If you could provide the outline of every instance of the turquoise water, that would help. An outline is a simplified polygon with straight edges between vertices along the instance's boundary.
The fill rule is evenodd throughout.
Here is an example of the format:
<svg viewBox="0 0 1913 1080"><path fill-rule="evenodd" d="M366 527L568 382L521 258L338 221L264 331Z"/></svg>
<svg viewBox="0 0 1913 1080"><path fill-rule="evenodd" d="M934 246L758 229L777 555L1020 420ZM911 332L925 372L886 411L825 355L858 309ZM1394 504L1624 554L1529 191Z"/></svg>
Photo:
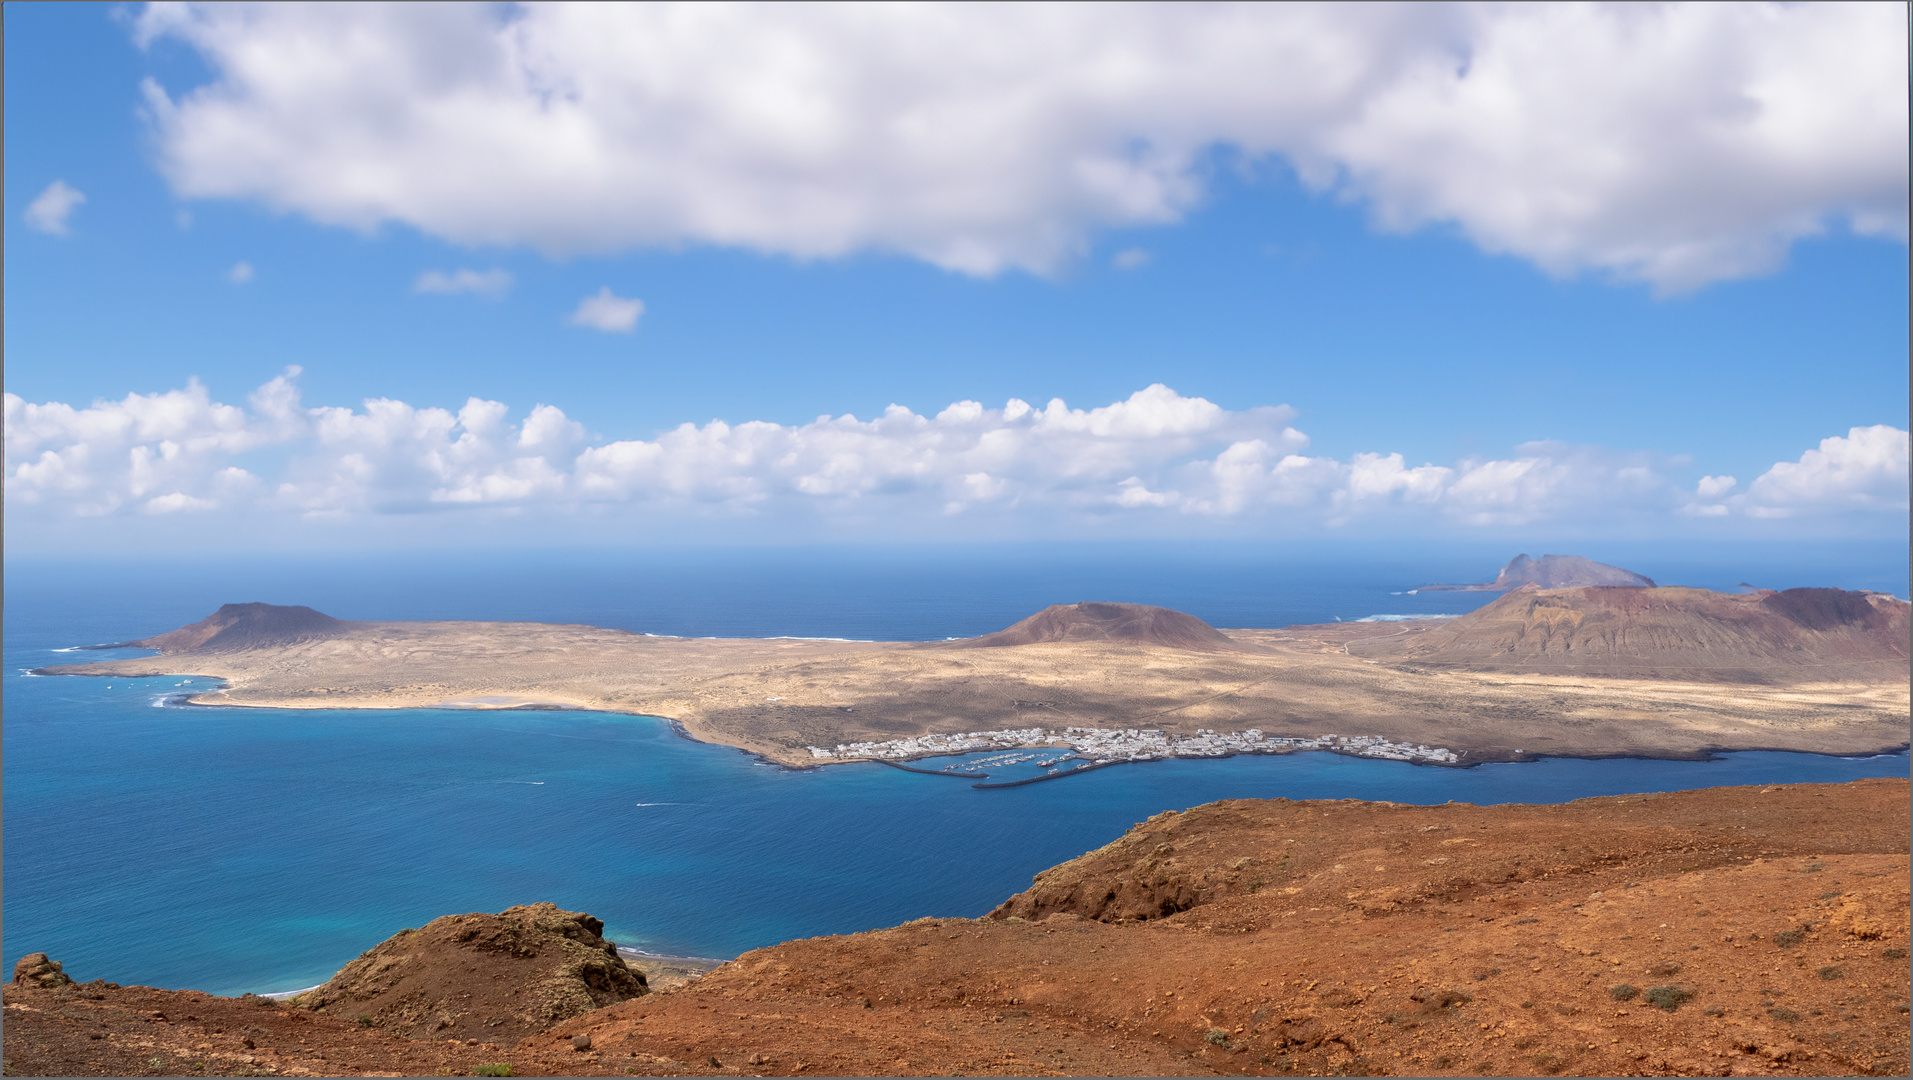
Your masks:
<svg viewBox="0 0 1913 1080"><path fill-rule="evenodd" d="M1133 823L1160 811L1228 797L1375 798L1407 802L1555 802L1590 795L1716 785L1908 775L1907 755L1849 759L1773 753L1737 753L1713 762L1557 761L1451 770L1316 754L1138 765L998 792L867 764L795 772L762 764L735 750L691 743L654 718L559 712L246 710L163 705L203 680L24 678L22 669L103 655L54 652L63 646L142 635L200 616L226 599L296 599L270 593L234 595L181 578L117 592L99 583L35 592L10 566L6 609L4 964L29 951L48 951L78 977L232 993L311 986L390 933L441 915L547 899L603 917L614 940L651 951L723 957L782 940L893 924L923 915L979 915L1027 884L1036 871L1112 840ZM1008 590L954 593L939 614L932 594L917 614L918 637L940 637L1003 625L1001 608L1027 604ZM793 603L762 608L741 630L875 636L855 616ZM1390 611L1389 583L1352 574L1339 593L1316 572L1314 587L1347 617ZM346 617L380 616L376 575L361 575L363 596L341 587L321 608ZM439 607L466 615L467 590L448 578ZM1179 605L1200 612L1205 599L1192 593ZM1112 580L1101 593L1126 600Z"/></svg>

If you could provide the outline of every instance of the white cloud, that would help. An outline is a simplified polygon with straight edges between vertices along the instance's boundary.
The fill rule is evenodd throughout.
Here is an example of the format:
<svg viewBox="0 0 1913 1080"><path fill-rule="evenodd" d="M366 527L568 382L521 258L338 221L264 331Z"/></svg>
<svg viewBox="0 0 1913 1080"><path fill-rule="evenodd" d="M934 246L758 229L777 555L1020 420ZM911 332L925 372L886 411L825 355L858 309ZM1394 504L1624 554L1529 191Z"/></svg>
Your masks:
<svg viewBox="0 0 1913 1080"><path fill-rule="evenodd" d="M1755 480L1736 501L1749 515L1761 517L1787 517L1803 511L1823 512L1859 509L1874 509L1905 512L1909 507L1909 432L1886 425L1851 428L1847 435L1824 438L1817 448L1804 452L1797 462L1779 462Z"/></svg>
<svg viewBox="0 0 1913 1080"><path fill-rule="evenodd" d="M1811 518L1816 521L1903 520L1907 507L1908 433L1888 426L1856 428L1771 469L1739 496L1731 477L1707 476L1691 492L1669 479L1680 459L1556 443L1527 443L1507 457L1412 465L1398 452L1357 452L1346 460L1311 454L1286 405L1233 411L1157 384L1103 407L959 401L930 416L894 404L872 419L828 415L794 426L760 421L685 424L650 439L595 441L557 406L541 403L517 419L505 404L472 397L455 410L373 398L356 408L304 405L294 367L253 392L244 408L215 402L201 385L79 407L5 397L5 499L13 521L130 515L227 513L341 518L490 507L588 515L626 506L660 522L714 515L788 524L800 517L875 522L900 534L932 534L952 514L1011 526L1117 535L1148 521L1239 521L1257 528L1469 530L1567 526L1594 530L1696 517Z"/></svg>
<svg viewBox="0 0 1913 1080"><path fill-rule="evenodd" d="M30 227L45 233L64 236L69 233L69 220L74 211L88 200L83 193L60 180L55 180L33 199L22 218Z"/></svg>
<svg viewBox="0 0 1913 1080"><path fill-rule="evenodd" d="M1737 479L1730 475L1715 476L1708 475L1702 477L1697 486L1697 494L1701 500L1712 501L1717 500L1725 496L1737 486Z"/></svg>
<svg viewBox="0 0 1913 1080"><path fill-rule="evenodd" d="M596 294L583 298L568 320L572 325L586 327L606 332L632 332L646 308L642 300L617 297L607 285Z"/></svg>
<svg viewBox="0 0 1913 1080"><path fill-rule="evenodd" d="M496 268L484 271L462 268L449 273L436 270L422 272L414 283L414 291L418 293L447 295L472 294L494 299L502 298L508 293L513 283L513 276L507 271Z"/></svg>
<svg viewBox="0 0 1913 1080"><path fill-rule="evenodd" d="M255 269L248 261L241 261L234 264L228 272L227 276L229 281L235 284L247 284L255 278Z"/></svg>
<svg viewBox="0 0 1913 1080"><path fill-rule="evenodd" d="M158 510L196 498L218 503L220 495L236 493L245 486L235 482L233 459L277 440L269 417L259 416L259 406L291 391L294 368L254 394L255 413L211 401L204 387L192 382L185 389L150 395L132 394L117 402L99 401L79 410L64 403L30 404L11 394L5 395L5 496L9 509L46 504L83 516L106 514L177 495L180 499L160 503Z"/></svg>
<svg viewBox="0 0 1913 1080"><path fill-rule="evenodd" d="M1523 257L1558 275L1595 271L1676 291L1773 269L1793 241L1835 226L1905 238L1908 159L1904 6L1831 4L1545 5L482 5L356 6L152 4L137 22L141 41L170 36L196 48L214 73L211 83L178 93L145 86L162 168L181 196L249 199L355 229L397 221L460 244L529 245L556 255L707 242L806 258L888 250L972 274L1054 270L1083 253L1096 229L1176 222L1204 199L1207 155L1217 146L1292 166L1312 188L1367 205L1380 226L1401 231L1450 222L1484 249Z"/></svg>
<svg viewBox="0 0 1913 1080"><path fill-rule="evenodd" d="M1139 269L1147 265L1151 260L1151 255L1147 250L1140 248L1127 248L1117 253L1111 260L1111 265L1115 268L1121 270L1130 270Z"/></svg>

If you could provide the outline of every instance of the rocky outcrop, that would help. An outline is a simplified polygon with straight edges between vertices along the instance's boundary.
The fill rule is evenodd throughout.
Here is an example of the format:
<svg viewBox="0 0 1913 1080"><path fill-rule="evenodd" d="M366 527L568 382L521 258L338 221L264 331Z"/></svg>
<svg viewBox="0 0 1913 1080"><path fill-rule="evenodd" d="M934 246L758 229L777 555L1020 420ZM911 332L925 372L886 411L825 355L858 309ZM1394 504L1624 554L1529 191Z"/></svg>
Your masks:
<svg viewBox="0 0 1913 1080"><path fill-rule="evenodd" d="M1086 602L1051 606L996 633L948 644L949 648L991 648L1065 642L1104 642L1208 652L1240 650L1243 646L1199 618L1173 610L1141 604L1108 602Z"/></svg>
<svg viewBox="0 0 1913 1080"><path fill-rule="evenodd" d="M48 988L72 985L75 981L64 973L60 962L51 960L43 951L25 955L16 962L12 982L17 985L30 985Z"/></svg>
<svg viewBox="0 0 1913 1080"><path fill-rule="evenodd" d="M362 1020L365 1024L412 1037L515 1039L581 1013L647 994L645 975L630 968L603 934L603 921L587 914L565 911L548 901L510 908L498 914L479 913L445 916L419 929L405 929L345 966L332 980L296 999L301 1007Z"/></svg>

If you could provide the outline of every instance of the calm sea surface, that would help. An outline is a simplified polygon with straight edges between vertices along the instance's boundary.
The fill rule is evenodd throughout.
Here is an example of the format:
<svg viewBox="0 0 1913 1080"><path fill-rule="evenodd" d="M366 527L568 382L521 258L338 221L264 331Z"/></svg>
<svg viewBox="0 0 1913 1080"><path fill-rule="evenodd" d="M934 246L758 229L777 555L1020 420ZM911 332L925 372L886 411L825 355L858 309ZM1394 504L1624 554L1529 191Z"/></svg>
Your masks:
<svg viewBox="0 0 1913 1080"><path fill-rule="evenodd" d="M1316 754L1130 766L1012 790L976 791L965 782L861 764L800 772L766 766L737 751L687 742L659 720L588 713L199 709L163 704L205 681L30 678L24 669L109 655L55 650L169 630L231 600L306 603L343 618L495 618L583 622L665 634L938 639L993 631L1047 603L1097 598L1166 604L1226 626L1269 626L1386 614L1460 613L1492 598L1476 594L1400 595L1418 583L1481 577L1481 557L1399 562L1282 561L1248 551L1206 558L1117 549L1086 556L1010 551L967 557L816 552L620 560L322 562L151 567L8 564L5 596L4 961L46 950L78 977L232 993L309 987L391 933L437 916L545 899L600 915L620 943L658 952L724 957L781 940L895 924L922 915L981 915L1046 867L1112 840L1131 824L1160 811L1228 797L1370 798L1409 802L1558 802L1589 795L1721 785L1908 775L1906 754L1857 759L1769 753L1732 754L1714 762L1556 761L1450 770ZM1906 592L1904 550L1846 562L1630 563L1665 582L1714 586L1832 584Z"/></svg>

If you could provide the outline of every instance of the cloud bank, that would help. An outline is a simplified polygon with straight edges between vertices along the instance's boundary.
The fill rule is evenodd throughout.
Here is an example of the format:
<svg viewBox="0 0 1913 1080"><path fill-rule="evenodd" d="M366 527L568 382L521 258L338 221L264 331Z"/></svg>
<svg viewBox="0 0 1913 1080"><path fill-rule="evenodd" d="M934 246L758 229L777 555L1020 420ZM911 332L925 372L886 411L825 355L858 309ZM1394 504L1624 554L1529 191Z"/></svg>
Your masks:
<svg viewBox="0 0 1913 1080"><path fill-rule="evenodd" d="M1899 4L1447 5L327 5L151 4L137 22L141 42L170 37L196 49L214 76L185 91L145 85L161 168L182 197L252 199L326 223L365 229L396 221L462 245L527 245L558 256L704 242L812 259L868 250L900 253L964 273L1053 272L1087 251L1098 229L1175 223L1201 204L1218 148L1251 163L1285 163L1313 190L1364 205L1384 230L1453 225L1485 251L1522 257L1559 276L1592 271L1674 292L1774 269L1795 240L1834 228L1905 239L1909 141L1904 6Z"/></svg>
<svg viewBox="0 0 1913 1080"><path fill-rule="evenodd" d="M1526 444L1509 457L1412 466L1397 452L1360 452L1345 460L1312 454L1287 405L1233 411L1157 384L1111 404L1087 409L1011 400L998 409L962 400L928 416L894 404L878 417L822 416L807 424L688 422L649 440L597 440L554 405L539 404L515 421L503 403L472 398L456 411L376 398L356 408L304 405L291 368L253 393L244 407L215 402L201 385L77 407L5 396L6 509L15 522L226 512L273 520L457 513L483 507L561 515L625 508L654 520L755 522L773 530L798 520L881 522L895 537L934 536L954 519L1027 526L1061 535L1119 535L1171 519L1239 523L1252 530L1400 528L1456 531L1632 520L1672 524L1683 516L1763 518L1852 515L1905 524L1908 478L1908 432L1885 426L1857 428L1768 470L1738 496L1731 477L1709 476L1692 492L1669 480L1681 463L1663 456L1548 443Z"/></svg>

